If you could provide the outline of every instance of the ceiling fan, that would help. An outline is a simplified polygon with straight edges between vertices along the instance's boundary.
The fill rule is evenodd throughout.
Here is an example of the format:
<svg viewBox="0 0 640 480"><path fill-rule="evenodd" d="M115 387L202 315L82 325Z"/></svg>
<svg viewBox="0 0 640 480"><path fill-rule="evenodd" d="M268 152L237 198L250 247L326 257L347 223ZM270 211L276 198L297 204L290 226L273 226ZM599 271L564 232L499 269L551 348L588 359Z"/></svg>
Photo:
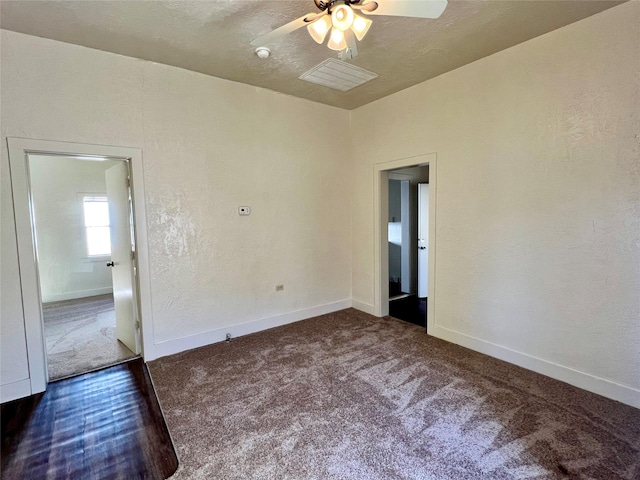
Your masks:
<svg viewBox="0 0 640 480"><path fill-rule="evenodd" d="M434 19L440 17L447 5L447 0L313 0L320 12L307 14L251 41L251 45L261 47L289 33L306 26L310 35L318 44L322 44L330 30L327 48L346 54L346 58L354 58L357 54L356 40L360 41L364 38L372 23L371 19L355 14L358 12L367 15L380 15L425 18Z"/></svg>

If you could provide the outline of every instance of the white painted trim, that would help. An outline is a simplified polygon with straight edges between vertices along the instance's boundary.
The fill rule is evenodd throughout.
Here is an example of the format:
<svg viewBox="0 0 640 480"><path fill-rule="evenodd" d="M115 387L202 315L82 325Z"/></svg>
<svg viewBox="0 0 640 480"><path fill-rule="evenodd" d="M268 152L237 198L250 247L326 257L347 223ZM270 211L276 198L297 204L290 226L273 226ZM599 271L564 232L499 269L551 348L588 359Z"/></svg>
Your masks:
<svg viewBox="0 0 640 480"><path fill-rule="evenodd" d="M137 253L136 257L139 287L140 319L143 332L148 330L148 334L143 334L143 353L146 339L151 337L152 318L150 293L147 230L142 158L142 151L136 148L72 143L54 141L8 137L7 140L16 226L20 278L31 389L30 394L44 392L48 381L42 317L38 267L35 248L34 230L32 224L30 186L27 155L32 152L45 155L88 156L97 156L128 160L131 166L132 192Z"/></svg>
<svg viewBox="0 0 640 480"><path fill-rule="evenodd" d="M435 323L435 267L436 257L435 253L436 241L436 195L437 173L437 157L435 153L431 153L380 163L374 164L374 233L374 302L372 314L380 317L388 315L388 258L387 225L385 221L388 217L388 186L389 170L429 164L430 203L429 228L429 270L428 274L429 292L427 307L427 325L428 331Z"/></svg>
<svg viewBox="0 0 640 480"><path fill-rule="evenodd" d="M371 315L375 315L375 310L374 305L373 305L353 299L352 300L352 306L353 308Z"/></svg>
<svg viewBox="0 0 640 480"><path fill-rule="evenodd" d="M137 282L136 286L137 298L136 305L139 309L137 317L140 322L141 340L141 350L140 354L146 362L146 352L145 347L153 344L153 316L151 290L151 281L147 226L145 185L144 180L143 156L141 149L136 149L131 155L130 169L131 181L130 187L133 206L134 228L136 249L136 257L134 263L137 275Z"/></svg>
<svg viewBox="0 0 640 480"><path fill-rule="evenodd" d="M640 390L620 384L536 357L443 327L436 325L429 331L429 335L448 341L521 367L564 382L585 390L610 398L640 409Z"/></svg>
<svg viewBox="0 0 640 480"><path fill-rule="evenodd" d="M6 384L0 385L0 403L3 403L31 395L31 382L29 378Z"/></svg>
<svg viewBox="0 0 640 480"><path fill-rule="evenodd" d="M428 257L428 290L427 313L427 332L434 328L436 324L435 305L436 307L436 265L437 261L436 248L436 233L437 225L436 221L437 203L437 159L434 153L433 157L430 161L429 166L429 234Z"/></svg>
<svg viewBox="0 0 640 480"><path fill-rule="evenodd" d="M387 223L388 215L388 171L377 169L375 164L374 166L374 272L374 315L381 317L388 315L389 311L388 280L389 276L388 271L388 227Z"/></svg>
<svg viewBox="0 0 640 480"><path fill-rule="evenodd" d="M30 185L26 144L19 139L7 138L15 219L21 289L30 384L29 394L43 392L46 388L48 379L42 318L40 286L35 247L34 229L32 225Z"/></svg>
<svg viewBox="0 0 640 480"><path fill-rule="evenodd" d="M113 293L113 287L103 287L101 288L69 292L66 292L58 294L42 295L42 302L45 303L55 302L69 300L109 294Z"/></svg>
<svg viewBox="0 0 640 480"><path fill-rule="evenodd" d="M353 305L351 298L339 301L316 306L296 311L264 318L183 337L153 344L152 348L147 348L145 360L148 361L215 343L224 341L228 332L234 337L238 337L299 321L349 308Z"/></svg>

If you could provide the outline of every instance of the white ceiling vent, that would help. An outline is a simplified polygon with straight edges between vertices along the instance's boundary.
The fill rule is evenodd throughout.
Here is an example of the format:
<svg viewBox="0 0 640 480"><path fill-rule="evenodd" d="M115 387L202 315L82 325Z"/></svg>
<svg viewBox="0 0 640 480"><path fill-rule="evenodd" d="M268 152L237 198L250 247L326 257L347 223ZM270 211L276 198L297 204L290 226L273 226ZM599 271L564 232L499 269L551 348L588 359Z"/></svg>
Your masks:
<svg viewBox="0 0 640 480"><path fill-rule="evenodd" d="M333 58L329 58L311 69L300 76L299 79L345 92L363 84L378 77L379 75L348 63Z"/></svg>

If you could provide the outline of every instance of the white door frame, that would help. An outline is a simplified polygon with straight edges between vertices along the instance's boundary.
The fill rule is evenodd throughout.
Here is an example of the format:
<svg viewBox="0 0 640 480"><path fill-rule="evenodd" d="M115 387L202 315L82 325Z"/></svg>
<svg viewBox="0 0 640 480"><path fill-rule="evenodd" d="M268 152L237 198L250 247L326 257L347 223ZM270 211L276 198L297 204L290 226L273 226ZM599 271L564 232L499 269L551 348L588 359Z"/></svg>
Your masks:
<svg viewBox="0 0 640 480"><path fill-rule="evenodd" d="M149 259L142 157L142 151L136 148L96 145L7 137L16 229L19 268L30 381L32 394L45 391L48 380L37 254L35 246L35 233L32 221L32 208L28 159L29 154L64 156L104 157L111 159L128 161L130 166L132 206L133 210L136 250L135 267L137 272L139 319L141 323L142 355L144 356L145 346L152 344L152 320Z"/></svg>
<svg viewBox="0 0 640 480"><path fill-rule="evenodd" d="M435 254L436 242L436 213L437 157L435 153L431 153L374 164L374 305L374 314L379 317L385 316L389 314L388 276L389 272L388 231L388 179L390 170L415 166L429 165L430 202L429 207L429 254L428 277L427 329L432 332L435 325L435 268L436 258Z"/></svg>

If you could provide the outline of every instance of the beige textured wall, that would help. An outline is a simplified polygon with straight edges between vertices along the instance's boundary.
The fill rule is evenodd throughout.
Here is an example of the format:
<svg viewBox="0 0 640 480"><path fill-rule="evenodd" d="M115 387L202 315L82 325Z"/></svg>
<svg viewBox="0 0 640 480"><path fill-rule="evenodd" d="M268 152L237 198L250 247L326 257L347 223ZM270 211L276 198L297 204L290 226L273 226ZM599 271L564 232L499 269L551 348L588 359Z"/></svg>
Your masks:
<svg viewBox="0 0 640 480"><path fill-rule="evenodd" d="M168 342L249 322L342 301L351 298L348 139L344 129L337 129L331 142L308 126L349 124L346 111L175 68L11 32L3 31L1 49L2 223L1 273L2 283L2 384L27 377L26 358L5 137L11 136L142 148L143 153L150 256L154 342ZM250 217L239 217L237 206L248 205L254 209ZM275 284L284 283L285 291L275 292Z"/></svg>
<svg viewBox="0 0 640 480"><path fill-rule="evenodd" d="M90 258L87 254L82 193L106 194L105 171L116 163L111 161L99 162L60 157L29 155L30 180L36 224L36 233L42 302L65 300L109 293L112 291L112 282L111 269L106 266L110 257Z"/></svg>
<svg viewBox="0 0 640 480"><path fill-rule="evenodd" d="M352 221L353 300L372 305L374 299L372 164L432 152L437 154L436 284L435 319L439 328L435 334L593 389L640 405L640 157L640 3L630 2L484 59L354 111L351 121L358 128L368 127L367 141L353 136L354 186Z"/></svg>

